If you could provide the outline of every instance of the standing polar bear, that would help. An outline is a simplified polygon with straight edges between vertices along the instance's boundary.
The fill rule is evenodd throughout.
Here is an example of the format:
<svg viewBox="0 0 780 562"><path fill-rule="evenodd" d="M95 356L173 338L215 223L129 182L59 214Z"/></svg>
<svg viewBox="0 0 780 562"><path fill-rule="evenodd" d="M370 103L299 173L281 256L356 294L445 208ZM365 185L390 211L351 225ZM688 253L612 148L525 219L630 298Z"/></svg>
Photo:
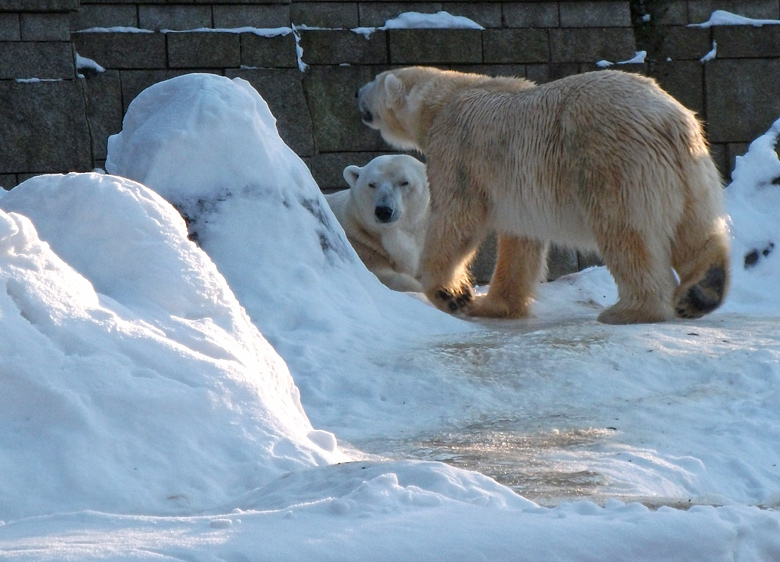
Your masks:
<svg viewBox="0 0 780 562"><path fill-rule="evenodd" d="M646 77L615 71L599 71L573 76L538 86L524 79L498 78L420 67L409 67L382 73L359 90L358 101L363 121L398 149L416 149L426 156L431 199L431 218L421 261L421 281L429 300L444 310L488 317L527 317L531 297L544 272L548 242L600 253L618 287L618 302L598 315L601 322L616 324L665 321L674 317L699 318L721 304L729 284L729 241L722 203L722 184L696 117ZM481 240L491 228L499 233L497 262L487 295L475 301L466 268Z"/></svg>
<svg viewBox="0 0 780 562"><path fill-rule="evenodd" d="M418 279L420 256L427 229L429 194L425 165L414 157L406 155L384 155L373 159L363 168L353 165L346 167L343 174L351 189L327 195L326 199L356 252L368 269L374 273L382 283L394 290L422 292L422 287Z"/></svg>

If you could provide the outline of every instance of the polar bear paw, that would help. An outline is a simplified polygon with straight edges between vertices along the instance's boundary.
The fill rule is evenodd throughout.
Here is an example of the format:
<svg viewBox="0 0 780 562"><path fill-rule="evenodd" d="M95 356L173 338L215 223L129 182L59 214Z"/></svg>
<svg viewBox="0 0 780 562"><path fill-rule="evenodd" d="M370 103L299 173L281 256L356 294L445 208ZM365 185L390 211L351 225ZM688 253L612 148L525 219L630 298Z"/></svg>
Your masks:
<svg viewBox="0 0 780 562"><path fill-rule="evenodd" d="M489 294L477 298L468 310L468 314L473 317L486 318L515 319L526 318L530 316L531 297L527 297L516 301L512 301Z"/></svg>
<svg viewBox="0 0 780 562"><path fill-rule="evenodd" d="M440 288L431 290L428 294L430 299L436 306L442 310L452 313L464 312L474 300L473 288L466 286L454 291L446 288Z"/></svg>

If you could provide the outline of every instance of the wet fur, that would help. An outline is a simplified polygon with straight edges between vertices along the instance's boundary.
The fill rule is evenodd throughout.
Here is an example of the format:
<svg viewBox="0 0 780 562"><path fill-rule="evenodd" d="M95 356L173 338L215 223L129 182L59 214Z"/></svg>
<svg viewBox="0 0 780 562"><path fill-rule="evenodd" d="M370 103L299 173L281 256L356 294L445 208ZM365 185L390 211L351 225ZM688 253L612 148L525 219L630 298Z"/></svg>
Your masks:
<svg viewBox="0 0 780 562"><path fill-rule="evenodd" d="M601 71L569 77L540 86L523 79L497 78L419 67L384 72L360 90L359 105L365 121L396 147L422 151L427 159L431 198L431 219L422 258L422 283L429 298L442 309L489 317L520 317L528 315L533 292L543 274L547 243L600 252L618 287L619 302L599 315L601 322L621 324L699 317L717 308L724 299L729 283L729 243L722 205L722 183L711 158L697 118L648 78L615 71ZM491 229L499 232L499 256L487 296L474 300L466 268L480 242ZM681 281L677 285L672 266Z"/></svg>

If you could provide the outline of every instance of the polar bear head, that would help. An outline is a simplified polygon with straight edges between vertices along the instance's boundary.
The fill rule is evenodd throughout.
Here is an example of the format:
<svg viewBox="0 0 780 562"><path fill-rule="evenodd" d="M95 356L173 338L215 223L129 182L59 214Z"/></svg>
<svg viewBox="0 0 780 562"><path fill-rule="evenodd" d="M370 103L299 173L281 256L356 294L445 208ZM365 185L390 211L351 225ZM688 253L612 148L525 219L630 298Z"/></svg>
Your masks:
<svg viewBox="0 0 780 562"><path fill-rule="evenodd" d="M439 110L453 95L464 87L477 83L482 83L491 80L486 76L441 70L430 67L407 67L381 73L371 82L363 86L357 93L358 105L363 122L370 127L379 130L384 140L394 147L403 150L425 151L425 140L431 125Z"/></svg>
<svg viewBox="0 0 780 562"><path fill-rule="evenodd" d="M429 202L429 193L425 165L414 157L406 155L383 155L374 159L362 168L354 165L346 167L343 173L345 179L350 186L350 194L363 225L384 228L401 221L407 226L417 224L426 215Z"/></svg>

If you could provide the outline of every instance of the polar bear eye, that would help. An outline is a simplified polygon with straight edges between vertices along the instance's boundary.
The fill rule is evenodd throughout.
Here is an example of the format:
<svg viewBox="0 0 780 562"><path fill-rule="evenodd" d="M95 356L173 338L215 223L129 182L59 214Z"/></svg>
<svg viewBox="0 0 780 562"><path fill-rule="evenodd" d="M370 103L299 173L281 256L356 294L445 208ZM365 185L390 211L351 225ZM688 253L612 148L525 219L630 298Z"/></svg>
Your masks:
<svg viewBox="0 0 780 562"><path fill-rule="evenodd" d="M368 186L369 188L374 189L376 188L376 184L374 183L369 183Z"/></svg>
<svg viewBox="0 0 780 562"><path fill-rule="evenodd" d="M409 185L409 181L405 180L398 184L403 187L405 187Z"/></svg>

